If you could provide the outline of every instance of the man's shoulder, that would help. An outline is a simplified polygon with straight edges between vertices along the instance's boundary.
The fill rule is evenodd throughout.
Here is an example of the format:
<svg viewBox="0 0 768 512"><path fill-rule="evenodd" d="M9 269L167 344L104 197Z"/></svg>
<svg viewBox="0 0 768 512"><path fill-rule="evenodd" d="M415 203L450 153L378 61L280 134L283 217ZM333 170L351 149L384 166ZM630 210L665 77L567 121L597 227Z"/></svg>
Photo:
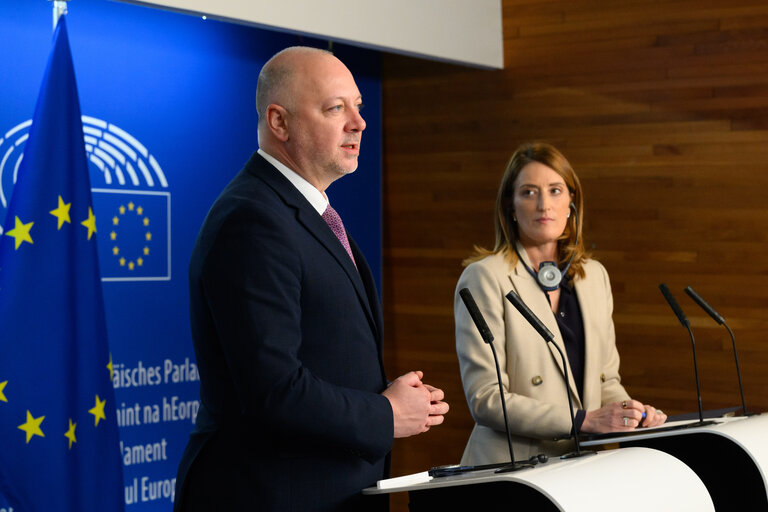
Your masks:
<svg viewBox="0 0 768 512"><path fill-rule="evenodd" d="M275 205L282 204L281 197L285 195L285 187L281 187L281 179L285 179L271 165L255 152L242 169L236 174L219 195L212 206L212 210L224 209L228 210L235 206L246 208L257 208L261 205Z"/></svg>

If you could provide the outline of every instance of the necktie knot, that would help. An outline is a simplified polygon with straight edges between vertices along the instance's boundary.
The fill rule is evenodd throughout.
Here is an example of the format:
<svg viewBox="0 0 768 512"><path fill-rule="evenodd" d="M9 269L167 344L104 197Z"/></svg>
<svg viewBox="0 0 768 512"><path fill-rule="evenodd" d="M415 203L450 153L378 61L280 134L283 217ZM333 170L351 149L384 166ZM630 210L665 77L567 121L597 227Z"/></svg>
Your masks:
<svg viewBox="0 0 768 512"><path fill-rule="evenodd" d="M356 265L342 220L336 211L329 204L324 212L323 211L322 217L333 232L348 254L354 264Z"/></svg>

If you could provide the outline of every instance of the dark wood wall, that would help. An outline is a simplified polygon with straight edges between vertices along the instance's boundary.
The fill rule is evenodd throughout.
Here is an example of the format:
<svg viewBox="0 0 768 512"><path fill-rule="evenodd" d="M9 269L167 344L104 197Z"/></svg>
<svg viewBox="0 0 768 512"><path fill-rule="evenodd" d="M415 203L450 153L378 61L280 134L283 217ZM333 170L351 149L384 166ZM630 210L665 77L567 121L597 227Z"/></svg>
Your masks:
<svg viewBox="0 0 768 512"><path fill-rule="evenodd" d="M768 3L764 0L605 1L601 0L503 0L505 69L496 72L386 55L383 65L384 117L384 305L387 329L387 367L392 377L410 369L423 369L427 381L445 389L452 407L445 424L420 437L395 442L393 475L399 475L458 461L473 424L462 391L454 344L452 302L455 284L473 244L491 245L494 196L506 162L517 145L526 140L547 140L561 149L579 174L585 191L585 240L610 273L614 295L616 332L625 385L632 396L675 414L697 410L690 340L657 289L666 281L693 324L698 349L704 409L713 409L740 404L730 338L681 291L689 284L724 315L737 335L748 407L768 411L768 185Z"/></svg>

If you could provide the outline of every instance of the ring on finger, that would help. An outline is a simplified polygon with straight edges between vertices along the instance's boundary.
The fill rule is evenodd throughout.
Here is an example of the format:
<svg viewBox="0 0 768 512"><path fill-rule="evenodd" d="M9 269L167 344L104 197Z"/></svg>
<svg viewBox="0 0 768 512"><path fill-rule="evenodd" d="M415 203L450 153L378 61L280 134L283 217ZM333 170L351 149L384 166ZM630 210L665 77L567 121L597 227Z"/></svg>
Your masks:
<svg viewBox="0 0 768 512"><path fill-rule="evenodd" d="M628 422L629 418L625 416L622 418L623 426L628 426Z"/></svg>
<svg viewBox="0 0 768 512"><path fill-rule="evenodd" d="M662 415L665 413L662 410L658 409L656 409L656 414L658 415Z"/></svg>
<svg viewBox="0 0 768 512"><path fill-rule="evenodd" d="M625 399L622 403L622 409L626 409L628 405L627 401Z"/></svg>

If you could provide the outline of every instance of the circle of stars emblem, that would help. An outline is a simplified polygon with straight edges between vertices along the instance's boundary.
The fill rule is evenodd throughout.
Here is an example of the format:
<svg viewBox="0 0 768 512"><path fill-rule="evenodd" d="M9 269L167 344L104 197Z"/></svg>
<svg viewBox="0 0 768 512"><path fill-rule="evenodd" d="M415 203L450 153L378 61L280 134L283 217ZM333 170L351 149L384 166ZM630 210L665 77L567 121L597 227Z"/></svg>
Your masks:
<svg viewBox="0 0 768 512"><path fill-rule="evenodd" d="M148 216L144 215L144 210L142 206L130 202L126 205L119 205L118 212L112 219L113 230L110 233L110 239L114 244L112 248L112 254L118 261L121 267L127 267L129 271L133 271L137 267L143 266L145 259L150 253L150 243L152 239L152 234L149 228L150 220ZM144 244L138 255L134 254L135 257L129 258L124 255L118 243L118 232L117 227L127 223L138 223L138 232L144 231L142 236Z"/></svg>

